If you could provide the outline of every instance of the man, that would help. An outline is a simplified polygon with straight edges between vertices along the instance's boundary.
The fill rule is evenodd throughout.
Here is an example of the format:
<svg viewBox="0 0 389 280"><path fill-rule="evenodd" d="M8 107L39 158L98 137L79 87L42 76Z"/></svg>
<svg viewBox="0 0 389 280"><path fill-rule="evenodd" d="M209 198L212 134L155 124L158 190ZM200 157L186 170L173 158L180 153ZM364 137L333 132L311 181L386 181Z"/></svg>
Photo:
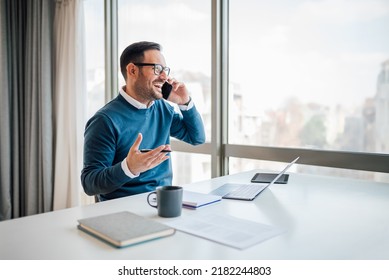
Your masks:
<svg viewBox="0 0 389 280"><path fill-rule="evenodd" d="M87 122L84 137L84 165L81 175L81 179L84 190L88 195L98 195L100 201L152 191L158 186L172 185L172 171L171 160L169 156L170 144L170 136L177 138L193 145L205 143L205 134L202 120L184 84L177 81L169 76L170 70L167 66L159 44L151 42L138 42L127 47L123 52L120 58L121 71L126 83L120 90L119 95L103 107ZM171 105L162 98L162 86L166 81L173 86L168 100L179 105L181 114L177 113ZM140 151L143 149L152 149L148 152Z"/></svg>

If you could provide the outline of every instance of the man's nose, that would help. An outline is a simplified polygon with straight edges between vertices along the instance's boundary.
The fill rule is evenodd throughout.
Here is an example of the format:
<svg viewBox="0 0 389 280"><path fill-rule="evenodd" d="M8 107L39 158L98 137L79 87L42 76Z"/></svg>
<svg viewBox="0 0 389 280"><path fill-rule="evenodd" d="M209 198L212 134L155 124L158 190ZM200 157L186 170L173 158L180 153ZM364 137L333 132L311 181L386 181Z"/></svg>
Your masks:
<svg viewBox="0 0 389 280"><path fill-rule="evenodd" d="M164 82L166 82L168 78L168 76L165 71L161 71L160 75L158 76L162 79L163 79Z"/></svg>

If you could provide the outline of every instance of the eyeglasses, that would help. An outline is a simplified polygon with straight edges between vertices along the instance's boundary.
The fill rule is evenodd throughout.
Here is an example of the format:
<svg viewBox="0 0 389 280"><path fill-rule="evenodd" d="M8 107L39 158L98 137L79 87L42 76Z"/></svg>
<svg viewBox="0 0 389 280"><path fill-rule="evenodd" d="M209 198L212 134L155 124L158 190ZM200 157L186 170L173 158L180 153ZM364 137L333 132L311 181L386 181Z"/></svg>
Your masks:
<svg viewBox="0 0 389 280"><path fill-rule="evenodd" d="M167 76L168 76L170 72L170 68L168 67L164 67L164 66L160 64L146 63L134 63L134 65L139 66L153 66L154 72L155 75L159 75L164 71Z"/></svg>

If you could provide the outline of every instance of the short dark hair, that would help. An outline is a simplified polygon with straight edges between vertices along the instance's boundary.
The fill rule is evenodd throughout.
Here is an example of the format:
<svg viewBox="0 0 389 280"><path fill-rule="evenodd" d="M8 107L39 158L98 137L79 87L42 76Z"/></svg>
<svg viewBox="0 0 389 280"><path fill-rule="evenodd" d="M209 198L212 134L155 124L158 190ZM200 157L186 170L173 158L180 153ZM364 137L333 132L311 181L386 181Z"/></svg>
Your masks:
<svg viewBox="0 0 389 280"><path fill-rule="evenodd" d="M126 80L127 76L126 66L131 62L138 63L143 62L144 54L145 51L150 50L156 50L161 51L162 49L161 45L157 43L153 42L141 41L142 42L137 42L132 44L125 48L120 57L120 66L121 72L125 80Z"/></svg>

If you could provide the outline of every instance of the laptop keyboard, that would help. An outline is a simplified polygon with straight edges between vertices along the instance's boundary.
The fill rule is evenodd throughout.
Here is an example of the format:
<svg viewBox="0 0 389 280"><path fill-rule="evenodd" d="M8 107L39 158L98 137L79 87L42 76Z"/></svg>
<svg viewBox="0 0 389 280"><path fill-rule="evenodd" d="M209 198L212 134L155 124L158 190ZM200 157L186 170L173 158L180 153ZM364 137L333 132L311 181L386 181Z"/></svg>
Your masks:
<svg viewBox="0 0 389 280"><path fill-rule="evenodd" d="M265 188L266 185L258 186L259 185L245 184L247 185L243 185L223 196L223 198L227 198L246 199L252 199Z"/></svg>

